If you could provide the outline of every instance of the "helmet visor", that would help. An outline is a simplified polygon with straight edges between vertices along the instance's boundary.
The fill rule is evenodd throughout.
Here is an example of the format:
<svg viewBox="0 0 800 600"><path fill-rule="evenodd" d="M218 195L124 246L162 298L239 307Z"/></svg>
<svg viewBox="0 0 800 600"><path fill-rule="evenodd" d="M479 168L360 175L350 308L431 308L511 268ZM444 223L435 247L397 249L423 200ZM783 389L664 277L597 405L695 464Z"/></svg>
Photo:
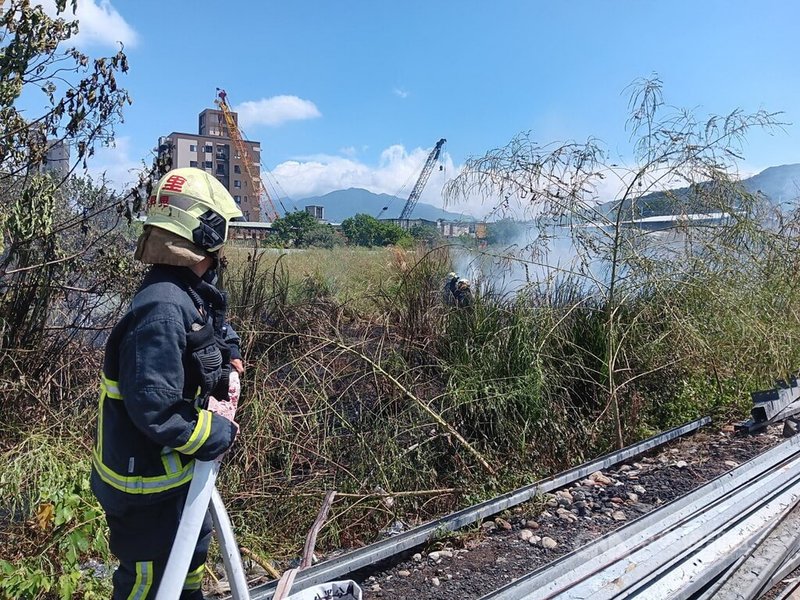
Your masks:
<svg viewBox="0 0 800 600"><path fill-rule="evenodd" d="M205 250L209 250L221 246L226 241L227 233L227 223L225 218L210 209L198 218L199 224L192 232L194 244Z"/></svg>

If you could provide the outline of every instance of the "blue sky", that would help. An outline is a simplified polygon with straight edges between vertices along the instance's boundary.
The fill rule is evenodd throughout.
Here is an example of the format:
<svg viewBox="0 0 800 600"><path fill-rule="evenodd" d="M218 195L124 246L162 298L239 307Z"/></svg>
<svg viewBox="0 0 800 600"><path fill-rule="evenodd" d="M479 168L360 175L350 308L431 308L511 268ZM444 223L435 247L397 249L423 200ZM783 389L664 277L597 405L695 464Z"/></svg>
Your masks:
<svg viewBox="0 0 800 600"><path fill-rule="evenodd" d="M430 148L441 137L447 137L447 170L433 176L423 199L435 203L445 177L453 177L466 158L505 144L518 132L530 130L538 142L597 137L616 155L631 156L625 125L627 105L626 87L635 79L657 73L663 81L666 103L696 110L699 116L735 109L784 111L788 123L800 121L800 4L792 0L549 1L406 0L248 1L79 0L79 16L83 22L81 46L93 55L113 51L113 40L125 40L131 71L122 81L135 99L118 131L119 145L113 152L101 152L93 168L104 169L116 180L141 158L149 161L158 136L174 131L195 131L197 112L212 105L216 87L226 88L231 104L249 106L243 127L248 137L262 142L262 160L283 189L295 198L358 185L376 192L408 194ZM751 136L742 169L748 173L772 165L800 162L797 125L787 125L785 134Z"/></svg>

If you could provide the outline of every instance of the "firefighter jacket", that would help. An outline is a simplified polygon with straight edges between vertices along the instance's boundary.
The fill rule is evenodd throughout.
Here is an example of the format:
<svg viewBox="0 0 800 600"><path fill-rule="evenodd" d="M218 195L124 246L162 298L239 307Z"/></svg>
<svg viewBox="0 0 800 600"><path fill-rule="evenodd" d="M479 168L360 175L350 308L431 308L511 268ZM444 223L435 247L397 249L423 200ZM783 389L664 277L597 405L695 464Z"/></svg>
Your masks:
<svg viewBox="0 0 800 600"><path fill-rule="evenodd" d="M155 265L147 274L127 313L112 331L107 342L102 376L91 482L93 491L105 508L156 503L171 495L185 491L192 477L195 459L212 460L231 447L237 427L225 418L206 410L209 395L226 400L231 353L238 358L238 336L224 322L224 296L215 288L199 278L188 268Z"/></svg>

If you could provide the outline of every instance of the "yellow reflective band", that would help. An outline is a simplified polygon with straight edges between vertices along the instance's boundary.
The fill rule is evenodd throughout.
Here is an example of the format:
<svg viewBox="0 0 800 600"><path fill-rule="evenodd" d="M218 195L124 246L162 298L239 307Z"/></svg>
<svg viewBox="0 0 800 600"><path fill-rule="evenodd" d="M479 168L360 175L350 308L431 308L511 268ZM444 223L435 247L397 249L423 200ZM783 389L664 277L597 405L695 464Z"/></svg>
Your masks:
<svg viewBox="0 0 800 600"><path fill-rule="evenodd" d="M181 468L181 463L179 454L170 448L165 447L162 451L161 459L166 474L173 474L179 472Z"/></svg>
<svg viewBox="0 0 800 600"><path fill-rule="evenodd" d="M106 395L105 389L101 389L98 408L98 415L96 437L96 450L100 456L102 456L104 431L103 425L104 409L104 402Z"/></svg>
<svg viewBox="0 0 800 600"><path fill-rule="evenodd" d="M182 454L193 454L199 450L208 438L211 432L212 417L210 412L201 408L198 412L198 418L197 423L186 443L174 449Z"/></svg>
<svg viewBox="0 0 800 600"><path fill-rule="evenodd" d="M197 569L188 572L183 585L183 590L196 590L200 589L202 584L203 574L204 565L200 565Z"/></svg>
<svg viewBox="0 0 800 600"><path fill-rule="evenodd" d="M119 388L119 382L108 378L102 373L101 385L101 389L105 390L108 397L116 399L123 399Z"/></svg>
<svg viewBox="0 0 800 600"><path fill-rule="evenodd" d="M152 585L153 581L153 561L136 562L136 579L133 588L130 593L127 600L145 600Z"/></svg>
<svg viewBox="0 0 800 600"><path fill-rule="evenodd" d="M178 487L187 483L192 479L194 467L194 460L190 461L177 472L160 476L145 477L141 476L123 476L115 472L103 463L100 455L95 451L93 455L93 467L102 481L117 490L131 494L151 494L166 491Z"/></svg>

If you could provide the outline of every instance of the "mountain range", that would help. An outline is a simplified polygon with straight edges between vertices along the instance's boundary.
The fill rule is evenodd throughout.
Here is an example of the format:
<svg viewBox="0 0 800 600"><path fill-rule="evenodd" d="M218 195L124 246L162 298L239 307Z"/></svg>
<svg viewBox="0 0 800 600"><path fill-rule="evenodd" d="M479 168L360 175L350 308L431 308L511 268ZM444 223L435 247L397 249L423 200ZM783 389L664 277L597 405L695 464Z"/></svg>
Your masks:
<svg viewBox="0 0 800 600"><path fill-rule="evenodd" d="M283 199L281 208L288 211L303 210L306 205L324 206L326 221L337 223L360 212L382 218L398 218L407 200L390 194L377 194L361 188L351 188L296 200ZM745 190L752 194L759 193L775 205L793 203L800 199L800 164L788 164L768 168L755 175L741 181ZM636 217L648 217L672 214L679 211L700 213L713 210L703 204L702 195L696 190L703 190L703 183L693 188L687 187L674 189L667 193L658 191L636 199ZM440 219L454 221L476 221L473 215L445 210L427 203L418 202L411 217L433 221ZM606 202L600 206L609 212L616 206L615 202Z"/></svg>
<svg viewBox="0 0 800 600"><path fill-rule="evenodd" d="M714 212L716 209L704 200L704 192L709 191L709 184L702 183L695 186L678 188L665 192L660 191L644 195L636 199L636 218L642 218L669 215L677 213L697 213ZM742 187L750 194L759 194L768 200L772 205L777 206L796 203L800 197L800 164L787 164L768 168L755 175L741 180ZM615 201L601 204L601 208L609 213L619 205ZM630 209L630 199L626 203L627 218L631 218Z"/></svg>
<svg viewBox="0 0 800 600"><path fill-rule="evenodd" d="M332 223L338 223L359 213L365 213L374 217L387 218L398 218L407 200L388 194L377 194L361 188L350 188L343 190L338 190L319 196L314 196L296 200L283 199L282 203L287 211L302 210L308 205L316 205L325 207L324 215L326 220ZM457 221L475 221L472 215L447 211L429 204L419 202L413 211L412 218L423 219L434 221L438 219ZM383 211L384 206L388 208Z"/></svg>

